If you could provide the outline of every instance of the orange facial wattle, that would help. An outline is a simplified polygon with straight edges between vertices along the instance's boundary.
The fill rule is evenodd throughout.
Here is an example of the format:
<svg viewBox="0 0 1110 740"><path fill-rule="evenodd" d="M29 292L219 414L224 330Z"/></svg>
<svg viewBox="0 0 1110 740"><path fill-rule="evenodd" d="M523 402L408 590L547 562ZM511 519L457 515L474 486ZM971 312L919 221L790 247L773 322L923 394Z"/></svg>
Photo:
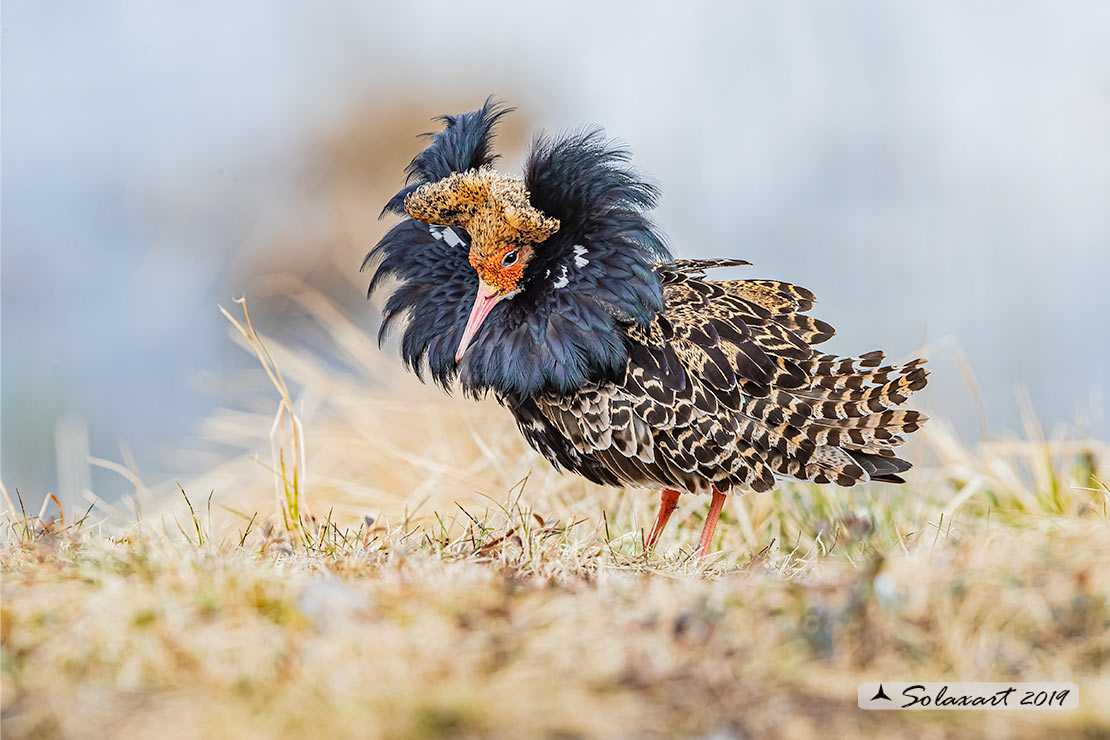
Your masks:
<svg viewBox="0 0 1110 740"><path fill-rule="evenodd" d="M478 273L480 280L493 288L500 294L508 294L516 290L523 275L525 260L520 258L513 264L507 267L502 264L505 254L509 253L512 249L506 249L503 253L490 256L482 255L471 252L470 257L470 263Z"/></svg>

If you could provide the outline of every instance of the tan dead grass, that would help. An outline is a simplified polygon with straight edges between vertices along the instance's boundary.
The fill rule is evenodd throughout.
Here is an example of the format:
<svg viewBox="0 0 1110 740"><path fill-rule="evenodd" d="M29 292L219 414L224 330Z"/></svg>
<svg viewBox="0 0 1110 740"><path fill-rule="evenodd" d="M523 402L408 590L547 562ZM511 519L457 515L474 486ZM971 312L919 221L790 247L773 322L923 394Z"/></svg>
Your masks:
<svg viewBox="0 0 1110 740"><path fill-rule="evenodd" d="M340 373L311 356L266 340L269 355L297 396L282 394L292 433L271 435L274 411L223 413L208 424L210 436L252 451L185 485L189 506L141 500L141 521L126 522L135 502L93 509L80 523L25 511L16 500L5 514L0 621L4 737L654 737L872 736L983 737L1103 736L1110 732L1110 524L1097 466L1108 459L1106 444L1042 439L1031 424L1029 440L966 448L937 422L926 428L917 454L936 458L905 485L839 490L792 484L770 494L730 498L719 534L721 553L702 565L688 558L706 509L704 500L686 500L653 556L638 555L656 497L648 492L606 490L554 472L525 446L502 408L451 400L405 376L328 302L306 288L286 286L329 332L351 369ZM1081 709L1072 713L864 713L854 706L858 681L883 680L1072 680L1081 686ZM276 481L285 516L274 505L274 459L287 463ZM298 504L288 503L295 472Z"/></svg>

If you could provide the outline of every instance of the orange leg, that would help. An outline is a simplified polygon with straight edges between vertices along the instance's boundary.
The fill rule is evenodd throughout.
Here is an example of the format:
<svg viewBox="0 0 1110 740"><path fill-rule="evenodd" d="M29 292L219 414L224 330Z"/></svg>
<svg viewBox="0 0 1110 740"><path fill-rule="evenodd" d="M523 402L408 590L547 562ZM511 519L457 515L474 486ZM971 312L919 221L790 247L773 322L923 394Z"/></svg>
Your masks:
<svg viewBox="0 0 1110 740"><path fill-rule="evenodd" d="M714 486L712 497L711 505L706 518L702 534L699 543L698 548L695 553L695 557L700 558L705 557L708 553L726 496L719 492Z"/></svg>
<svg viewBox="0 0 1110 740"><path fill-rule="evenodd" d="M644 552L650 551L654 546L658 538L664 529L671 515L676 508L680 492L673 489L666 488L662 490L660 506L655 523L648 537L645 545Z"/></svg>

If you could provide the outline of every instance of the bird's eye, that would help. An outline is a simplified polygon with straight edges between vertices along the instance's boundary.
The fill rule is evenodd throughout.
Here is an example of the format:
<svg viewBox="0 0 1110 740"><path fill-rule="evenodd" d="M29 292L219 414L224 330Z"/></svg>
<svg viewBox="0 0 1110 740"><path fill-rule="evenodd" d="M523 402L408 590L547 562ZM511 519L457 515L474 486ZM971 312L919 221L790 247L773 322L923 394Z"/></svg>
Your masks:
<svg viewBox="0 0 1110 740"><path fill-rule="evenodd" d="M504 255L502 259L502 266L509 267L513 265L517 262L518 258L518 251L514 250Z"/></svg>

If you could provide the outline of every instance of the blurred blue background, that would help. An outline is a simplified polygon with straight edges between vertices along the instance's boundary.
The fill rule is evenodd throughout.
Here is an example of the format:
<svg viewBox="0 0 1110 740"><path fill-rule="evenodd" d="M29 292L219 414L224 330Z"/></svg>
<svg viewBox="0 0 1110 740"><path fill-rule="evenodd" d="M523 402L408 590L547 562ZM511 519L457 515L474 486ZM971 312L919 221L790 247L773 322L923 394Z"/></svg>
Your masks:
<svg viewBox="0 0 1110 740"><path fill-rule="evenodd" d="M301 318L257 279L268 272L290 272L321 288L372 328L359 261L382 231L375 217L436 114L474 108L491 92L521 108L502 136L506 166L517 166L531 130L601 125L632 148L639 168L664 188L657 221L681 256L741 256L756 263L750 274L790 280L813 289L822 301L815 313L841 330L831 349L850 355L881 346L900 358L928 346L936 373L923 404L974 440L981 433L980 400L993 435L1020 428L1020 392L1047 428L1069 423L1077 435L1106 436L1110 369L1110 4L1102 2L953 2L523 3L57 2L7 0L2 11L2 474L5 484L38 497L49 489L71 498L86 484L107 498L130 487L115 474L72 472L56 458L90 453L117 460L124 442L147 478L186 477L220 457L198 437L199 422L215 407L268 386L242 378L254 360L231 343L217 306L246 293L269 328L295 338ZM961 352L978 381L973 393L962 370Z"/></svg>

